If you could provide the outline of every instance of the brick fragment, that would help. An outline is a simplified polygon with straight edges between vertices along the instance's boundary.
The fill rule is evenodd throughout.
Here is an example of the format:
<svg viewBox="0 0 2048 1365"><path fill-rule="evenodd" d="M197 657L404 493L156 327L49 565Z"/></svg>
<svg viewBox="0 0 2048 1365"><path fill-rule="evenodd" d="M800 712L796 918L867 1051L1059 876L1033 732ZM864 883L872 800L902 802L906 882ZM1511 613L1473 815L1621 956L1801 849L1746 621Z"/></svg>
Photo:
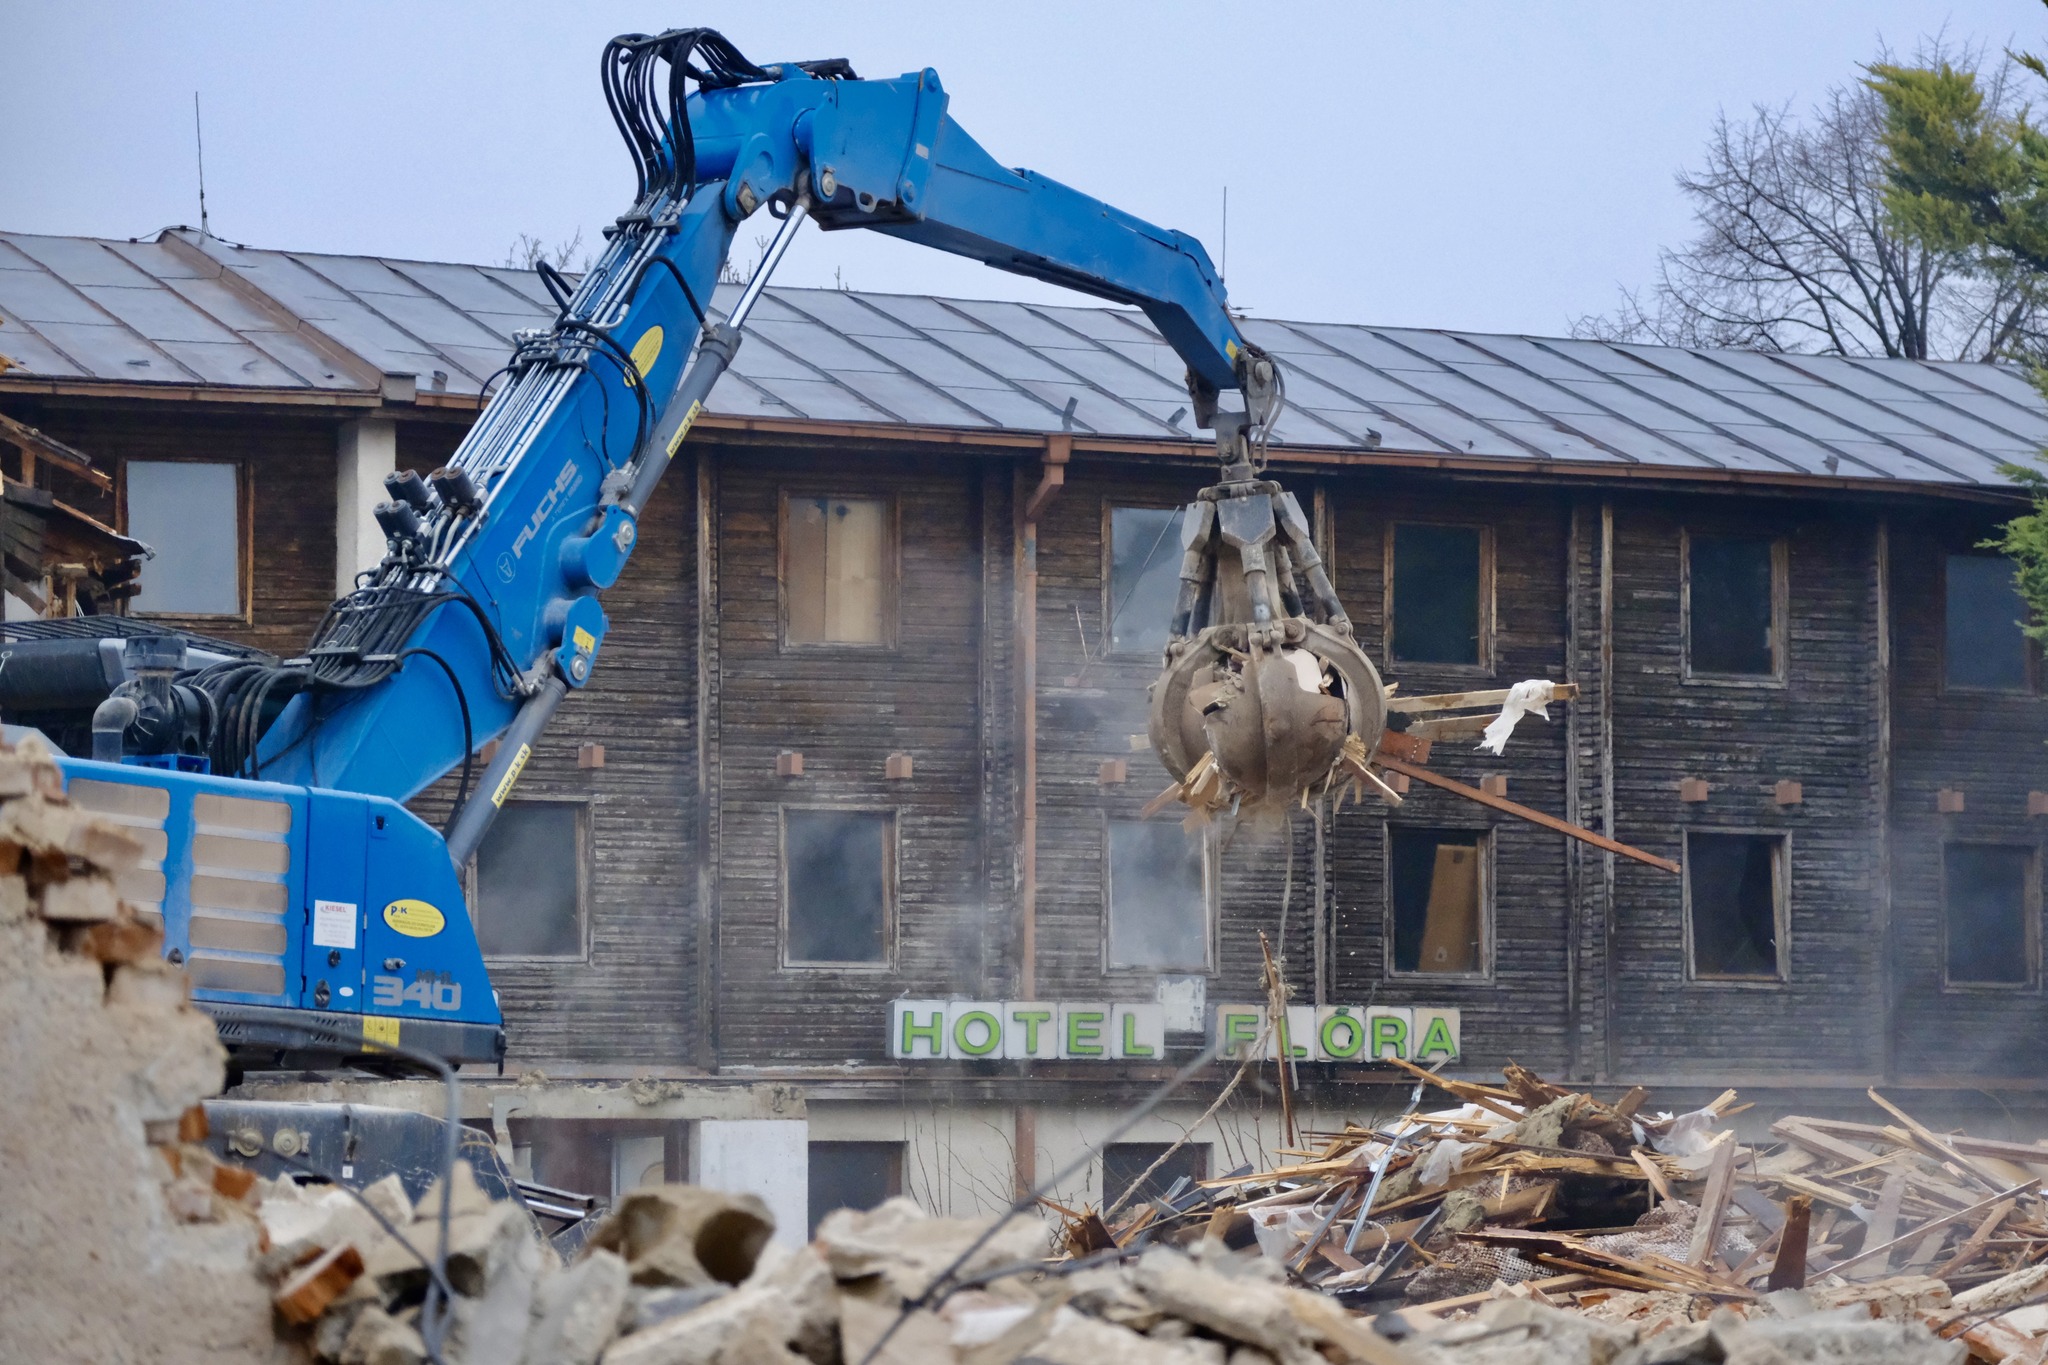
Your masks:
<svg viewBox="0 0 2048 1365"><path fill-rule="evenodd" d="M363 1257L352 1243L344 1243L327 1251L296 1272L281 1285L272 1299L279 1313L288 1323L301 1326L312 1323L362 1275Z"/></svg>
<svg viewBox="0 0 2048 1365"><path fill-rule="evenodd" d="M154 925L135 918L124 916L114 920L90 925L78 932L70 951L108 965L117 965L152 959L161 954L163 939L161 930Z"/></svg>
<svg viewBox="0 0 2048 1365"><path fill-rule="evenodd" d="M115 921L119 912L119 903L112 881L98 877L77 877L50 883L42 893L42 914L44 919L58 924L101 923Z"/></svg>
<svg viewBox="0 0 2048 1365"><path fill-rule="evenodd" d="M244 1167L222 1163L213 1168L212 1184L215 1192L230 1200L240 1201L245 1199L257 1180L255 1173Z"/></svg>

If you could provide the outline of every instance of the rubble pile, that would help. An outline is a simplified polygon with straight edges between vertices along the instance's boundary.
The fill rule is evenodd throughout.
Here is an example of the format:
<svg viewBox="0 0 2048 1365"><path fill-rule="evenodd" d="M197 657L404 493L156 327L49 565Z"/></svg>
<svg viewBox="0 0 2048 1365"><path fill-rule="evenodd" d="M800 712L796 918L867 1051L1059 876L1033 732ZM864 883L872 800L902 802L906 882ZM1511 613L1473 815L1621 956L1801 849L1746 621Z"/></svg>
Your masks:
<svg viewBox="0 0 2048 1365"><path fill-rule="evenodd" d="M1317 1290L1364 1314L1398 1313L1400 1322L1445 1349L1466 1329L1440 1324L1499 1311L1500 1301L1562 1311L1647 1340L1674 1333L1699 1343L1727 1338L1745 1323L1830 1312L1910 1327L1986 1361L2048 1356L2048 1262L2048 1203L2040 1192L2048 1148L1936 1133L1872 1090L1883 1124L1788 1116L1772 1125L1767 1147L1744 1144L1727 1121L1747 1109L1731 1090L1688 1114L1650 1113L1640 1086L1609 1104L1510 1064L1499 1087L1449 1079L1409 1066L1420 1081L1449 1093L1457 1106L1306 1138L1287 1165L1180 1184L1107 1224L1096 1213L1068 1214L1064 1237L1068 1256L1217 1239L1258 1252L1296 1285Z"/></svg>
<svg viewBox="0 0 2048 1365"><path fill-rule="evenodd" d="M115 878L135 867L145 850L128 832L70 806L49 749L33 738L12 749L0 744L0 1099L0 1174L7 1176L0 1237L0 1359L125 1362L289 1361L298 1354L275 1336L269 1289L249 1272L262 1232L244 1202L256 1181L246 1172L220 1168L196 1145L197 1102L221 1089L226 1061L211 1020L189 1004L186 975L160 958L161 935L116 896Z"/></svg>

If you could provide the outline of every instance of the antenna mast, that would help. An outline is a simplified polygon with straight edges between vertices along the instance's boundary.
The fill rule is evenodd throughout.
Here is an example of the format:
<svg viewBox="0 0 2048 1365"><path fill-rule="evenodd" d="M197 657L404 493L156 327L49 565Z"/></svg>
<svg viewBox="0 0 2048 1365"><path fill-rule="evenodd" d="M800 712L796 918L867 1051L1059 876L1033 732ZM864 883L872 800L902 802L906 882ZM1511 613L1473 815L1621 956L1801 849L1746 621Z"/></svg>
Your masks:
<svg viewBox="0 0 2048 1365"><path fill-rule="evenodd" d="M200 229L202 236L210 235L204 183L203 138L203 126L201 121L199 92L194 91L195 141L197 152L200 217Z"/></svg>

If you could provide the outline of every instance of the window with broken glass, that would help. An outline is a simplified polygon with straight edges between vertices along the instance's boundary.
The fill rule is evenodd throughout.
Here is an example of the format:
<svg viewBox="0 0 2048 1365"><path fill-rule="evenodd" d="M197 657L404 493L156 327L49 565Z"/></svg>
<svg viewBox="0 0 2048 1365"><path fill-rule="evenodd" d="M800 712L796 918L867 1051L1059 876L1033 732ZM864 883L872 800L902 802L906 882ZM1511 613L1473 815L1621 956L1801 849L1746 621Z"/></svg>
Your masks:
<svg viewBox="0 0 2048 1365"><path fill-rule="evenodd" d="M1490 581L1490 537L1483 528L1412 523L1390 525L1386 588L1387 635L1390 658L1399 663L1481 666L1489 664Z"/></svg>
<svg viewBox="0 0 2048 1365"><path fill-rule="evenodd" d="M1774 834L1688 831L1684 835L1685 913L1690 976L1702 980L1786 980L1789 958L1787 945L1788 851L1786 836Z"/></svg>
<svg viewBox="0 0 2048 1365"><path fill-rule="evenodd" d="M887 964L895 885L895 813L886 811L785 807L782 814L784 962L786 966L882 966Z"/></svg>
<svg viewBox="0 0 2048 1365"><path fill-rule="evenodd" d="M243 576L244 534L240 467L232 463L128 460L123 464L123 508L127 534L148 544L155 552L138 579L140 586L129 607L133 613L155 615L240 616L244 610Z"/></svg>
<svg viewBox="0 0 2048 1365"><path fill-rule="evenodd" d="M1107 822L1107 965L1112 968L1206 971L1210 967L1213 886L1208 835L1187 831L1176 821L1111 820Z"/></svg>
<svg viewBox="0 0 2048 1365"><path fill-rule="evenodd" d="M1490 837L1484 830L1433 828L1390 823L1386 826L1389 917L1389 958L1394 974L1483 975L1488 969L1489 880L1486 855Z"/></svg>
<svg viewBox="0 0 2048 1365"><path fill-rule="evenodd" d="M1685 535L1682 592L1686 677L1728 680L1770 680L1784 677L1786 543L1771 538Z"/></svg>
<svg viewBox="0 0 2048 1365"><path fill-rule="evenodd" d="M815 1236L819 1224L827 1214L840 1209L869 1210L903 1193L903 1164L905 1145L902 1141L813 1141L808 1144L808 1210L810 1235Z"/></svg>
<svg viewBox="0 0 2048 1365"><path fill-rule="evenodd" d="M581 958L585 955L585 908L587 873L587 806L581 802L510 800L503 806L479 846L471 866L469 902L479 946L488 957Z"/></svg>
<svg viewBox="0 0 2048 1365"><path fill-rule="evenodd" d="M2030 846L1952 843L1944 847L1943 896L1945 979L1949 985L1988 986L2024 986L2033 980L2038 915L2035 880L2035 852Z"/></svg>
<svg viewBox="0 0 2048 1365"><path fill-rule="evenodd" d="M880 646L891 643L895 552L892 508L889 499L828 496L790 492L782 500L781 556L784 644Z"/></svg>
<svg viewBox="0 0 2048 1365"><path fill-rule="evenodd" d="M1948 689L2025 692L2033 687L2032 648L2021 628L2029 613L2015 582L2015 564L2003 557L1961 554L1947 556L1945 567L1945 615L1944 680Z"/></svg>
<svg viewBox="0 0 2048 1365"><path fill-rule="evenodd" d="M1109 653L1158 655L1167 642L1180 588L1182 509L1110 505L1107 510L1109 562L1106 575L1105 632Z"/></svg>

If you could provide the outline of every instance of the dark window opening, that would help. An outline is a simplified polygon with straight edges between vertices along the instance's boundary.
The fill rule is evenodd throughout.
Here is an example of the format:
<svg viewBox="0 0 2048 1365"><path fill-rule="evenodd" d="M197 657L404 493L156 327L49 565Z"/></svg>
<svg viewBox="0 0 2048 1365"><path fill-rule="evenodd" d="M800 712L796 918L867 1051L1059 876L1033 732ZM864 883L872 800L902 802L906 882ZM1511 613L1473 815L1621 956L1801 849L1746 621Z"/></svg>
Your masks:
<svg viewBox="0 0 2048 1365"><path fill-rule="evenodd" d="M130 610L141 614L238 615L242 612L241 570L242 548L238 466L231 463L129 461L124 465L126 533L150 545L156 553L142 569Z"/></svg>
<svg viewBox="0 0 2048 1365"><path fill-rule="evenodd" d="M814 1141L808 1144L808 1204L809 1234L814 1237L822 1218L843 1207L865 1212L902 1193L903 1143L884 1141Z"/></svg>
<svg viewBox="0 0 2048 1365"><path fill-rule="evenodd" d="M2015 583L2013 562L2005 558L1976 555L1950 555L1946 564L1945 679L1949 687L2020 691L2029 690L2029 647L2021 625L2029 613Z"/></svg>
<svg viewBox="0 0 2048 1365"><path fill-rule="evenodd" d="M584 950L584 807L581 803L516 800L505 804L480 844L474 865L472 913L480 948L487 956L582 957Z"/></svg>
<svg viewBox="0 0 2048 1365"><path fill-rule="evenodd" d="M787 642L799 644L884 644L888 635L888 594L891 556L889 507L886 500L790 495L785 504L783 567Z"/></svg>
<svg viewBox="0 0 2048 1365"><path fill-rule="evenodd" d="M1396 660L1415 663L1476 664L1483 662L1481 633L1483 584L1482 533L1478 528L1402 524L1394 527L1391 618L1391 655Z"/></svg>
<svg viewBox="0 0 2048 1365"><path fill-rule="evenodd" d="M1779 671L1774 542L1767 539L1688 537L1688 621L1689 668L1692 673L1773 676Z"/></svg>
<svg viewBox="0 0 2048 1365"><path fill-rule="evenodd" d="M2031 979L2030 909L2033 851L2026 847L1962 844L1950 844L1944 850L1944 909L1947 981L1960 984L2023 984Z"/></svg>
<svg viewBox="0 0 2048 1365"><path fill-rule="evenodd" d="M1686 872L1693 975L1703 978L1778 978L1780 974L1780 937L1784 920L1784 841L1781 836L1765 835L1688 833L1685 840Z"/></svg>
<svg viewBox="0 0 2048 1365"><path fill-rule="evenodd" d="M875 963L885 961L888 912L893 890L893 816L884 812L784 809L786 959L793 963Z"/></svg>
<svg viewBox="0 0 2048 1365"><path fill-rule="evenodd" d="M1209 918L1204 835L1185 831L1177 821L1109 821L1109 961L1111 966L1206 971L1209 957Z"/></svg>
<svg viewBox="0 0 2048 1365"><path fill-rule="evenodd" d="M1210 1144L1189 1142L1168 1154L1171 1143L1113 1143L1104 1148L1102 1200L1104 1208L1123 1198L1134 1182L1165 1155L1165 1159L1123 1206L1126 1211L1153 1198L1165 1197L1183 1177L1190 1183L1210 1178Z"/></svg>
<svg viewBox="0 0 2048 1365"><path fill-rule="evenodd" d="M1160 653L1167 641L1180 587L1182 509L1114 507L1110 511L1111 543L1107 631L1111 653Z"/></svg>
<svg viewBox="0 0 2048 1365"><path fill-rule="evenodd" d="M1479 832L1388 825L1389 884L1393 926L1392 957L1396 973L1474 973L1483 970L1483 834Z"/></svg>

